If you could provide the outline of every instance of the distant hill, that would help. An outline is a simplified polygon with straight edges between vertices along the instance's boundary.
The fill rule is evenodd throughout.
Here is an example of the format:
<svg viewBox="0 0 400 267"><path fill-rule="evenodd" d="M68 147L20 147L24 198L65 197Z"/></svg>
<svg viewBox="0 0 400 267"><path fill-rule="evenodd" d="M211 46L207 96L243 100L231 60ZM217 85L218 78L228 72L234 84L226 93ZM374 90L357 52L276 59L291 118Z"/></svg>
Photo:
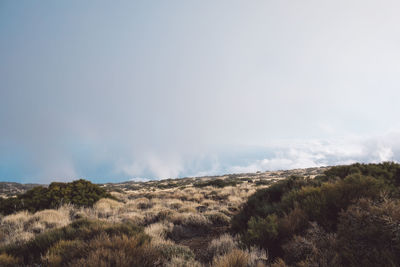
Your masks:
<svg viewBox="0 0 400 267"><path fill-rule="evenodd" d="M37 184L24 184L13 182L0 182L0 197L9 197L24 193L29 190L37 186L45 186L47 185Z"/></svg>
<svg viewBox="0 0 400 267"><path fill-rule="evenodd" d="M278 180L294 175L309 176L312 178L322 173L330 167L313 167L315 168L310 168L286 170L270 171L250 173L227 174L214 176L190 177L165 179L159 180L154 180L143 182L133 181L129 181L118 183L111 183L97 184L109 191L134 190L153 188L164 189L182 186L194 183L199 185L209 180L218 179L240 181L244 179L249 178L261 184L276 180ZM25 184L13 182L0 182L0 197L6 198L21 194L37 186L47 187L47 184Z"/></svg>
<svg viewBox="0 0 400 267"><path fill-rule="evenodd" d="M324 172L331 167L313 167L311 168L283 170L248 173L225 174L214 176L190 177L164 179L160 180L140 181L129 181L118 183L109 183L101 184L101 186L106 188L109 191L123 191L130 190L135 191L139 190L160 189L164 189L180 187L190 185L201 186L209 181L216 180L223 180L227 182L239 183L248 180L250 180L259 185L271 184L269 183L286 178L292 175L298 175L313 178L324 173Z"/></svg>

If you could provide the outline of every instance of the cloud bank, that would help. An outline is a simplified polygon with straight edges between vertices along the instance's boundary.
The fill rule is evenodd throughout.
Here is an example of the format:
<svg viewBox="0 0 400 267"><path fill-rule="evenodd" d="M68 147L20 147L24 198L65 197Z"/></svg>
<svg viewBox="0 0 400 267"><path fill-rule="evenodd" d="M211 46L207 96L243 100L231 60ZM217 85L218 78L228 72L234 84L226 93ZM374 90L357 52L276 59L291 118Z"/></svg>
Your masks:
<svg viewBox="0 0 400 267"><path fill-rule="evenodd" d="M315 0L297 1L173 1L152 3L148 1L113 2L100 0L95 4L88 1L57 2L51 1L4 1L0 5L0 181L40 182L63 181L84 177L99 182L121 181L137 177L152 179L273 169L280 169L338 164L356 161L369 162L384 160L399 160L398 132L400 128L398 100L400 96L400 29L399 2L395 1L341 0L325 2Z"/></svg>
<svg viewBox="0 0 400 267"><path fill-rule="evenodd" d="M366 163L377 163L387 161L400 161L400 133L391 133L383 136L363 138L353 136L338 140L325 140L299 141L287 143L281 142L278 144L255 148L239 149L231 155L235 162L228 160L224 152L198 158L181 158L159 164L154 163L162 163L152 158L147 161L142 161L139 168L126 168L121 171L128 175L137 175L141 173L146 169L154 177L161 178L170 178L188 176L199 176L214 175L230 173L246 173L260 171L279 170L324 166L329 166L359 162Z"/></svg>

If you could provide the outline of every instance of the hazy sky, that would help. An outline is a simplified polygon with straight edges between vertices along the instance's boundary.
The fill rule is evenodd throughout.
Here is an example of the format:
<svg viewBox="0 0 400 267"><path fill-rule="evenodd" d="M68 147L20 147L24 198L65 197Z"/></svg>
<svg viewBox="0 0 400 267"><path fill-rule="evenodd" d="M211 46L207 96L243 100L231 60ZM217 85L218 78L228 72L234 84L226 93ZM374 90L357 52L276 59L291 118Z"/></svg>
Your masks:
<svg viewBox="0 0 400 267"><path fill-rule="evenodd" d="M282 0L254 1L4 1L0 2L0 181L36 182L65 181L82 177L97 182L147 178L151 179L316 166L355 162L376 162L384 160L400 160L400 21L398 1L288 1Z"/></svg>

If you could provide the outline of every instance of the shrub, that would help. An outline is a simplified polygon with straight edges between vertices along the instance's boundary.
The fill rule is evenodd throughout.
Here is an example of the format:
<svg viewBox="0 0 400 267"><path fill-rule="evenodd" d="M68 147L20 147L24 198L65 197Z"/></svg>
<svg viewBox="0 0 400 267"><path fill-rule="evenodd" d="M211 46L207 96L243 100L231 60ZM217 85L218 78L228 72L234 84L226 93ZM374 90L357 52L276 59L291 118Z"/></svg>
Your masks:
<svg viewBox="0 0 400 267"><path fill-rule="evenodd" d="M307 228L309 223L308 220L307 214L300 208L299 208L297 204L289 213L285 213L281 218L280 216L278 224L279 228L280 238L289 238L294 234L302 231Z"/></svg>
<svg viewBox="0 0 400 267"><path fill-rule="evenodd" d="M325 176L318 177L313 180L293 176L285 180L276 183L267 188L259 190L250 197L241 210L233 219L231 223L233 232L241 234L243 243L248 246L257 245L268 250L272 258L285 256L281 246L296 235L300 236L297 243L301 243L300 241L309 222L317 222L324 231L333 232L337 231L339 214L361 198L368 198L375 201L380 200L383 191L388 195L394 197L398 196L399 189L394 187L400 168L399 164L390 163L365 165L358 164L347 166L335 167L326 172Z"/></svg>
<svg viewBox="0 0 400 267"><path fill-rule="evenodd" d="M172 223L165 223L167 222L162 223L158 222L159 223L155 223L148 226L144 229L144 232L152 238L152 243L156 243L154 244L160 243L164 243L167 235L169 233L172 231L173 225Z"/></svg>
<svg viewBox="0 0 400 267"><path fill-rule="evenodd" d="M194 258L194 254L188 247L180 245L172 244L157 244L157 249L162 256L163 259L168 261L172 260L172 258L176 257L187 260L187 261L195 259Z"/></svg>
<svg viewBox="0 0 400 267"><path fill-rule="evenodd" d="M37 186L23 194L19 195L15 198L4 199L0 198L0 212L7 215L21 210L27 210L31 212L34 212L45 209L51 209L59 207L62 203L69 203L78 206L90 207L101 198L112 198L112 196L104 189L86 180L81 179L68 183L61 183L55 182L50 184L48 188Z"/></svg>
<svg viewBox="0 0 400 267"><path fill-rule="evenodd" d="M246 251L244 251L238 249L234 249L229 253L214 259L213 264L214 267L248 267L249 255Z"/></svg>
<svg viewBox="0 0 400 267"><path fill-rule="evenodd" d="M265 217L273 213L281 212L280 202L284 194L298 188L300 188L304 185L306 185L306 181L304 178L297 176L292 176L287 179L278 182L274 184L267 188L261 189L249 197L248 201L244 205L240 212L232 218L232 229L234 232L238 232L242 233L246 231L248 222L252 216L256 216L261 217Z"/></svg>
<svg viewBox="0 0 400 267"><path fill-rule="evenodd" d="M352 174L359 174L365 176L369 176L373 177L382 181L389 186L390 192L398 198L400 195L400 164L392 162L384 162L377 164L362 164L358 163L350 165L344 166L339 166L333 167L326 171L325 172L325 179L334 179L336 178L343 179Z"/></svg>
<svg viewBox="0 0 400 267"><path fill-rule="evenodd" d="M80 240L84 242L88 242L101 234L106 234L111 237L124 235L129 236L133 236L142 243L146 242L151 239L143 233L142 228L129 223L121 224L111 224L99 221L94 221L85 219L81 219L74 222L67 226L49 231L38 235L33 239L21 244L12 244L1 248L0 253L6 253L15 257L23 260L24 264L40 263L40 255L45 255L49 249L62 240Z"/></svg>
<svg viewBox="0 0 400 267"><path fill-rule="evenodd" d="M0 254L0 266L7 267L12 267L19 266L21 263L19 259L15 258L14 257L9 255L5 253L1 253L3 254Z"/></svg>
<svg viewBox="0 0 400 267"><path fill-rule="evenodd" d="M46 254L42 259L45 264L49 266L61 266L71 259L75 258L79 256L83 256L83 252L86 246L84 242L80 240L61 240L57 242L57 243L50 247Z"/></svg>
<svg viewBox="0 0 400 267"><path fill-rule="evenodd" d="M238 244L237 243L232 236L228 234L224 234L217 238L212 240L208 246L207 253L207 258L210 260L216 256L221 256L229 253L234 249L238 248Z"/></svg>
<svg viewBox="0 0 400 267"><path fill-rule="evenodd" d="M142 239L137 239L136 236L127 237L126 235L118 236L110 236L103 233L87 243L85 251L83 254L69 260L68 266L74 267L85 266L93 267L104 266L119 266L123 267L136 266L150 267L155 266L161 261L161 254L147 242L143 243Z"/></svg>
<svg viewBox="0 0 400 267"><path fill-rule="evenodd" d="M229 225L230 221L230 218L226 215L222 213L214 211L212 212L205 213L206 218L207 218L211 221L213 225L220 226L225 226Z"/></svg>
<svg viewBox="0 0 400 267"><path fill-rule="evenodd" d="M264 218L256 217L252 217L249 221L246 235L244 237L247 244L254 244L260 246L269 250L270 251L275 251L277 248L276 243L278 235L278 218L275 214L271 214Z"/></svg>
<svg viewBox="0 0 400 267"><path fill-rule="evenodd" d="M238 184L242 183L243 182L237 179L213 179L208 181L202 182L198 182L192 185L195 187L202 188L207 186L218 187L216 188L221 188L229 186L235 186Z"/></svg>
<svg viewBox="0 0 400 267"><path fill-rule="evenodd" d="M335 266L339 266L339 259L336 251L338 250L336 239L336 234L328 233L322 228L315 223L311 223L309 229L305 232L304 236L295 235L290 241L283 245L283 249L285 252L285 261L291 265L300 266L319 266L324 267Z"/></svg>
<svg viewBox="0 0 400 267"><path fill-rule="evenodd" d="M347 266L400 266L400 206L398 201L389 200L381 203L377 203L367 199L363 199L351 206L345 211L340 214L338 229L338 241L340 249L339 252L343 264Z"/></svg>

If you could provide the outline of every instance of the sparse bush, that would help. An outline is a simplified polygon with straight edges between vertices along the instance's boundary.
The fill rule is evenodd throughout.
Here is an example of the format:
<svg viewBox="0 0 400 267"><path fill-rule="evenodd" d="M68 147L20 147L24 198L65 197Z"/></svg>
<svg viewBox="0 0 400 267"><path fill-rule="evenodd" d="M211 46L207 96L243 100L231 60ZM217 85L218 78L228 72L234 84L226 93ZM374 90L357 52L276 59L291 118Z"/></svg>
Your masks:
<svg viewBox="0 0 400 267"><path fill-rule="evenodd" d="M176 213L178 214L174 214L174 215L171 219L173 223L179 225L183 225L196 227L205 228L203 227L208 227L212 224L211 223L204 215L195 213Z"/></svg>
<svg viewBox="0 0 400 267"><path fill-rule="evenodd" d="M46 254L42 259L45 264L49 266L61 266L72 259L83 256L84 249L86 248L86 244L81 240L61 240L57 242L57 243L50 247Z"/></svg>
<svg viewBox="0 0 400 267"><path fill-rule="evenodd" d="M169 261L176 257L179 258L184 259L188 261L194 259L194 254L188 247L180 245L172 244L158 244L156 247L159 252L162 256L163 259Z"/></svg>
<svg viewBox="0 0 400 267"><path fill-rule="evenodd" d="M1 248L0 253L6 253L10 255L23 260L24 264L40 263L40 255L45 255L50 248L62 240L80 240L87 242L99 235L103 233L111 237L124 235L129 236L133 236L142 243L143 243L151 239L142 232L142 228L128 223L122 224L116 224L112 225L104 222L83 219L76 221L69 225L62 228L52 230L38 235L33 239L21 244L12 244Z"/></svg>
<svg viewBox="0 0 400 267"><path fill-rule="evenodd" d="M0 236L0 244L3 245L14 243L19 243L27 241L34 237L34 235L55 228L64 226L70 223L70 214L74 208L69 205L65 205L56 210L42 210L33 214L23 211L3 217L0 221L0 232L2 233Z"/></svg>
<svg viewBox="0 0 400 267"><path fill-rule="evenodd" d="M118 212L119 209L122 208L123 204L115 200L107 198L102 198L94 204L94 208L97 212L99 217L104 218L104 217L108 217Z"/></svg>
<svg viewBox="0 0 400 267"><path fill-rule="evenodd" d="M228 234L224 234L217 238L212 240L208 246L207 253L207 258L210 260L216 256L221 256L229 253L234 249L238 248L238 244L237 243L232 236Z"/></svg>
<svg viewBox="0 0 400 267"><path fill-rule="evenodd" d="M69 266L74 267L87 266L91 267L106 266L117 266L126 267L135 266L152 267L158 265L161 260L161 256L158 251L147 242L143 242L143 240L137 238L136 236L128 237L124 235L120 236L110 236L106 234L102 234L88 242L83 256L79 255L78 257L70 259Z"/></svg>
<svg viewBox="0 0 400 267"><path fill-rule="evenodd" d="M328 233L315 223L311 223L310 228L306 232L304 236L295 235L290 241L283 245L283 249L285 252L285 260L288 264L303 266L319 266L323 267L340 266L338 255L337 256L336 234Z"/></svg>
<svg viewBox="0 0 400 267"><path fill-rule="evenodd" d="M144 229L144 232L149 235L152 239L152 243L156 244L160 243L164 243L168 233L170 233L172 231L173 225L172 223L162 223L158 222L160 223L155 223L148 226Z"/></svg>

